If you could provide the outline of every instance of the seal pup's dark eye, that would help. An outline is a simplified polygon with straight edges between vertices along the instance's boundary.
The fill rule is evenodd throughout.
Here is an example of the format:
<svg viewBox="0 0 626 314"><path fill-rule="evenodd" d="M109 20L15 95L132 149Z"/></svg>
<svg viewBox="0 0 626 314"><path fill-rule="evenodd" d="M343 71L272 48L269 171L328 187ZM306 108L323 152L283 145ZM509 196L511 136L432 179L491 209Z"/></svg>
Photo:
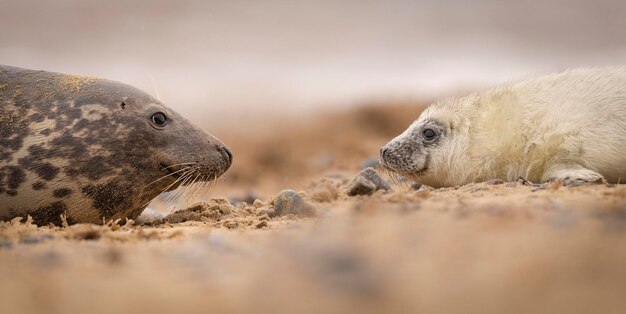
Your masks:
<svg viewBox="0 0 626 314"><path fill-rule="evenodd" d="M422 133L427 140L431 140L435 138L437 134L436 133L433 129L424 129Z"/></svg>
<svg viewBox="0 0 626 314"><path fill-rule="evenodd" d="M158 113L153 114L151 118L152 122L157 126L161 127L165 126L167 122L167 118L164 113L160 112L156 112Z"/></svg>

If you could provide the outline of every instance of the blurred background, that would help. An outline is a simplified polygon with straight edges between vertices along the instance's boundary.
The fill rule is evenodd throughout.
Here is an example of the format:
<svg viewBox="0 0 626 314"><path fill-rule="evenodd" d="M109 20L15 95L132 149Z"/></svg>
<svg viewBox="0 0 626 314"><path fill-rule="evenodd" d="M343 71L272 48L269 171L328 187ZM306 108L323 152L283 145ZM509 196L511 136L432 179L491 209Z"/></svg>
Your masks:
<svg viewBox="0 0 626 314"><path fill-rule="evenodd" d="M109 78L130 84L156 95L183 114L206 127L236 118L250 118L269 113L292 113L362 104L374 99L432 98L535 74L573 67L626 63L626 2L618 0L598 0L505 1L493 0L463 1L442 0L436 1L401 0L387 1L350 0L342 1L259 1L151 0L121 1L60 0L52 1L26 0L14 1L0 0L0 62L7 65Z"/></svg>

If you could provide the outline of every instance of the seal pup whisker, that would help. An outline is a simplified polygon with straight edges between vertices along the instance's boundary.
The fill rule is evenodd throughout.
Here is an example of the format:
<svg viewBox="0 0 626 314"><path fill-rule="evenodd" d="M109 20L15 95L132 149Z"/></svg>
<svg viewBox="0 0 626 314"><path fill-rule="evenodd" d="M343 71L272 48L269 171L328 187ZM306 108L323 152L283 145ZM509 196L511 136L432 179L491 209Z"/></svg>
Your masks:
<svg viewBox="0 0 626 314"><path fill-rule="evenodd" d="M400 174L394 172L385 167L382 167L382 175L392 182L392 184L405 188L409 186L407 182L406 177Z"/></svg>

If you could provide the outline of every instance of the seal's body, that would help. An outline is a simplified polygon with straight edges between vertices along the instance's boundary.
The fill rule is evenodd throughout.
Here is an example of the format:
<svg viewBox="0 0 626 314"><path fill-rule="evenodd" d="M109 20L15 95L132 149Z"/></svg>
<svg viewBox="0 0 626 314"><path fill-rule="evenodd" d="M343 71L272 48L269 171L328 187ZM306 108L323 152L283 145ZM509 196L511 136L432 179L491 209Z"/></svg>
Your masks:
<svg viewBox="0 0 626 314"><path fill-rule="evenodd" d="M136 218L154 196L193 181L209 181L221 175L231 165L232 155L222 142L198 128L154 98L136 88L113 81L0 66L0 219L4 220L19 216L31 215L37 224L60 223L60 214L65 214L69 223L83 222L100 223L104 220L123 218Z"/></svg>
<svg viewBox="0 0 626 314"><path fill-rule="evenodd" d="M433 187L453 186L492 179L514 180L523 177L533 182L560 181L566 184L573 184L605 180L613 183L626 182L626 67L583 69L533 78L513 84L473 94L466 97L448 100L430 105L408 129L381 149L381 164L388 169Z"/></svg>

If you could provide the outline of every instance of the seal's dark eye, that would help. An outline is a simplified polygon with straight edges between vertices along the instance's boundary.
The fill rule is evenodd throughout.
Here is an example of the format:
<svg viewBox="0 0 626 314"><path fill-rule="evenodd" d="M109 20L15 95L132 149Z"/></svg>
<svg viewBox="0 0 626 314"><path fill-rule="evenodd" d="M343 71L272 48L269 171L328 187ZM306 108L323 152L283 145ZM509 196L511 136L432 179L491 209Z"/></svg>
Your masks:
<svg viewBox="0 0 626 314"><path fill-rule="evenodd" d="M151 118L152 122L157 126L161 126L159 127L165 126L165 125L167 122L167 118L164 113L160 112L156 112L158 113L153 114Z"/></svg>
<svg viewBox="0 0 626 314"><path fill-rule="evenodd" d="M435 138L436 136L436 132L432 129L427 129L423 130L423 132L424 137L428 140L431 140Z"/></svg>

